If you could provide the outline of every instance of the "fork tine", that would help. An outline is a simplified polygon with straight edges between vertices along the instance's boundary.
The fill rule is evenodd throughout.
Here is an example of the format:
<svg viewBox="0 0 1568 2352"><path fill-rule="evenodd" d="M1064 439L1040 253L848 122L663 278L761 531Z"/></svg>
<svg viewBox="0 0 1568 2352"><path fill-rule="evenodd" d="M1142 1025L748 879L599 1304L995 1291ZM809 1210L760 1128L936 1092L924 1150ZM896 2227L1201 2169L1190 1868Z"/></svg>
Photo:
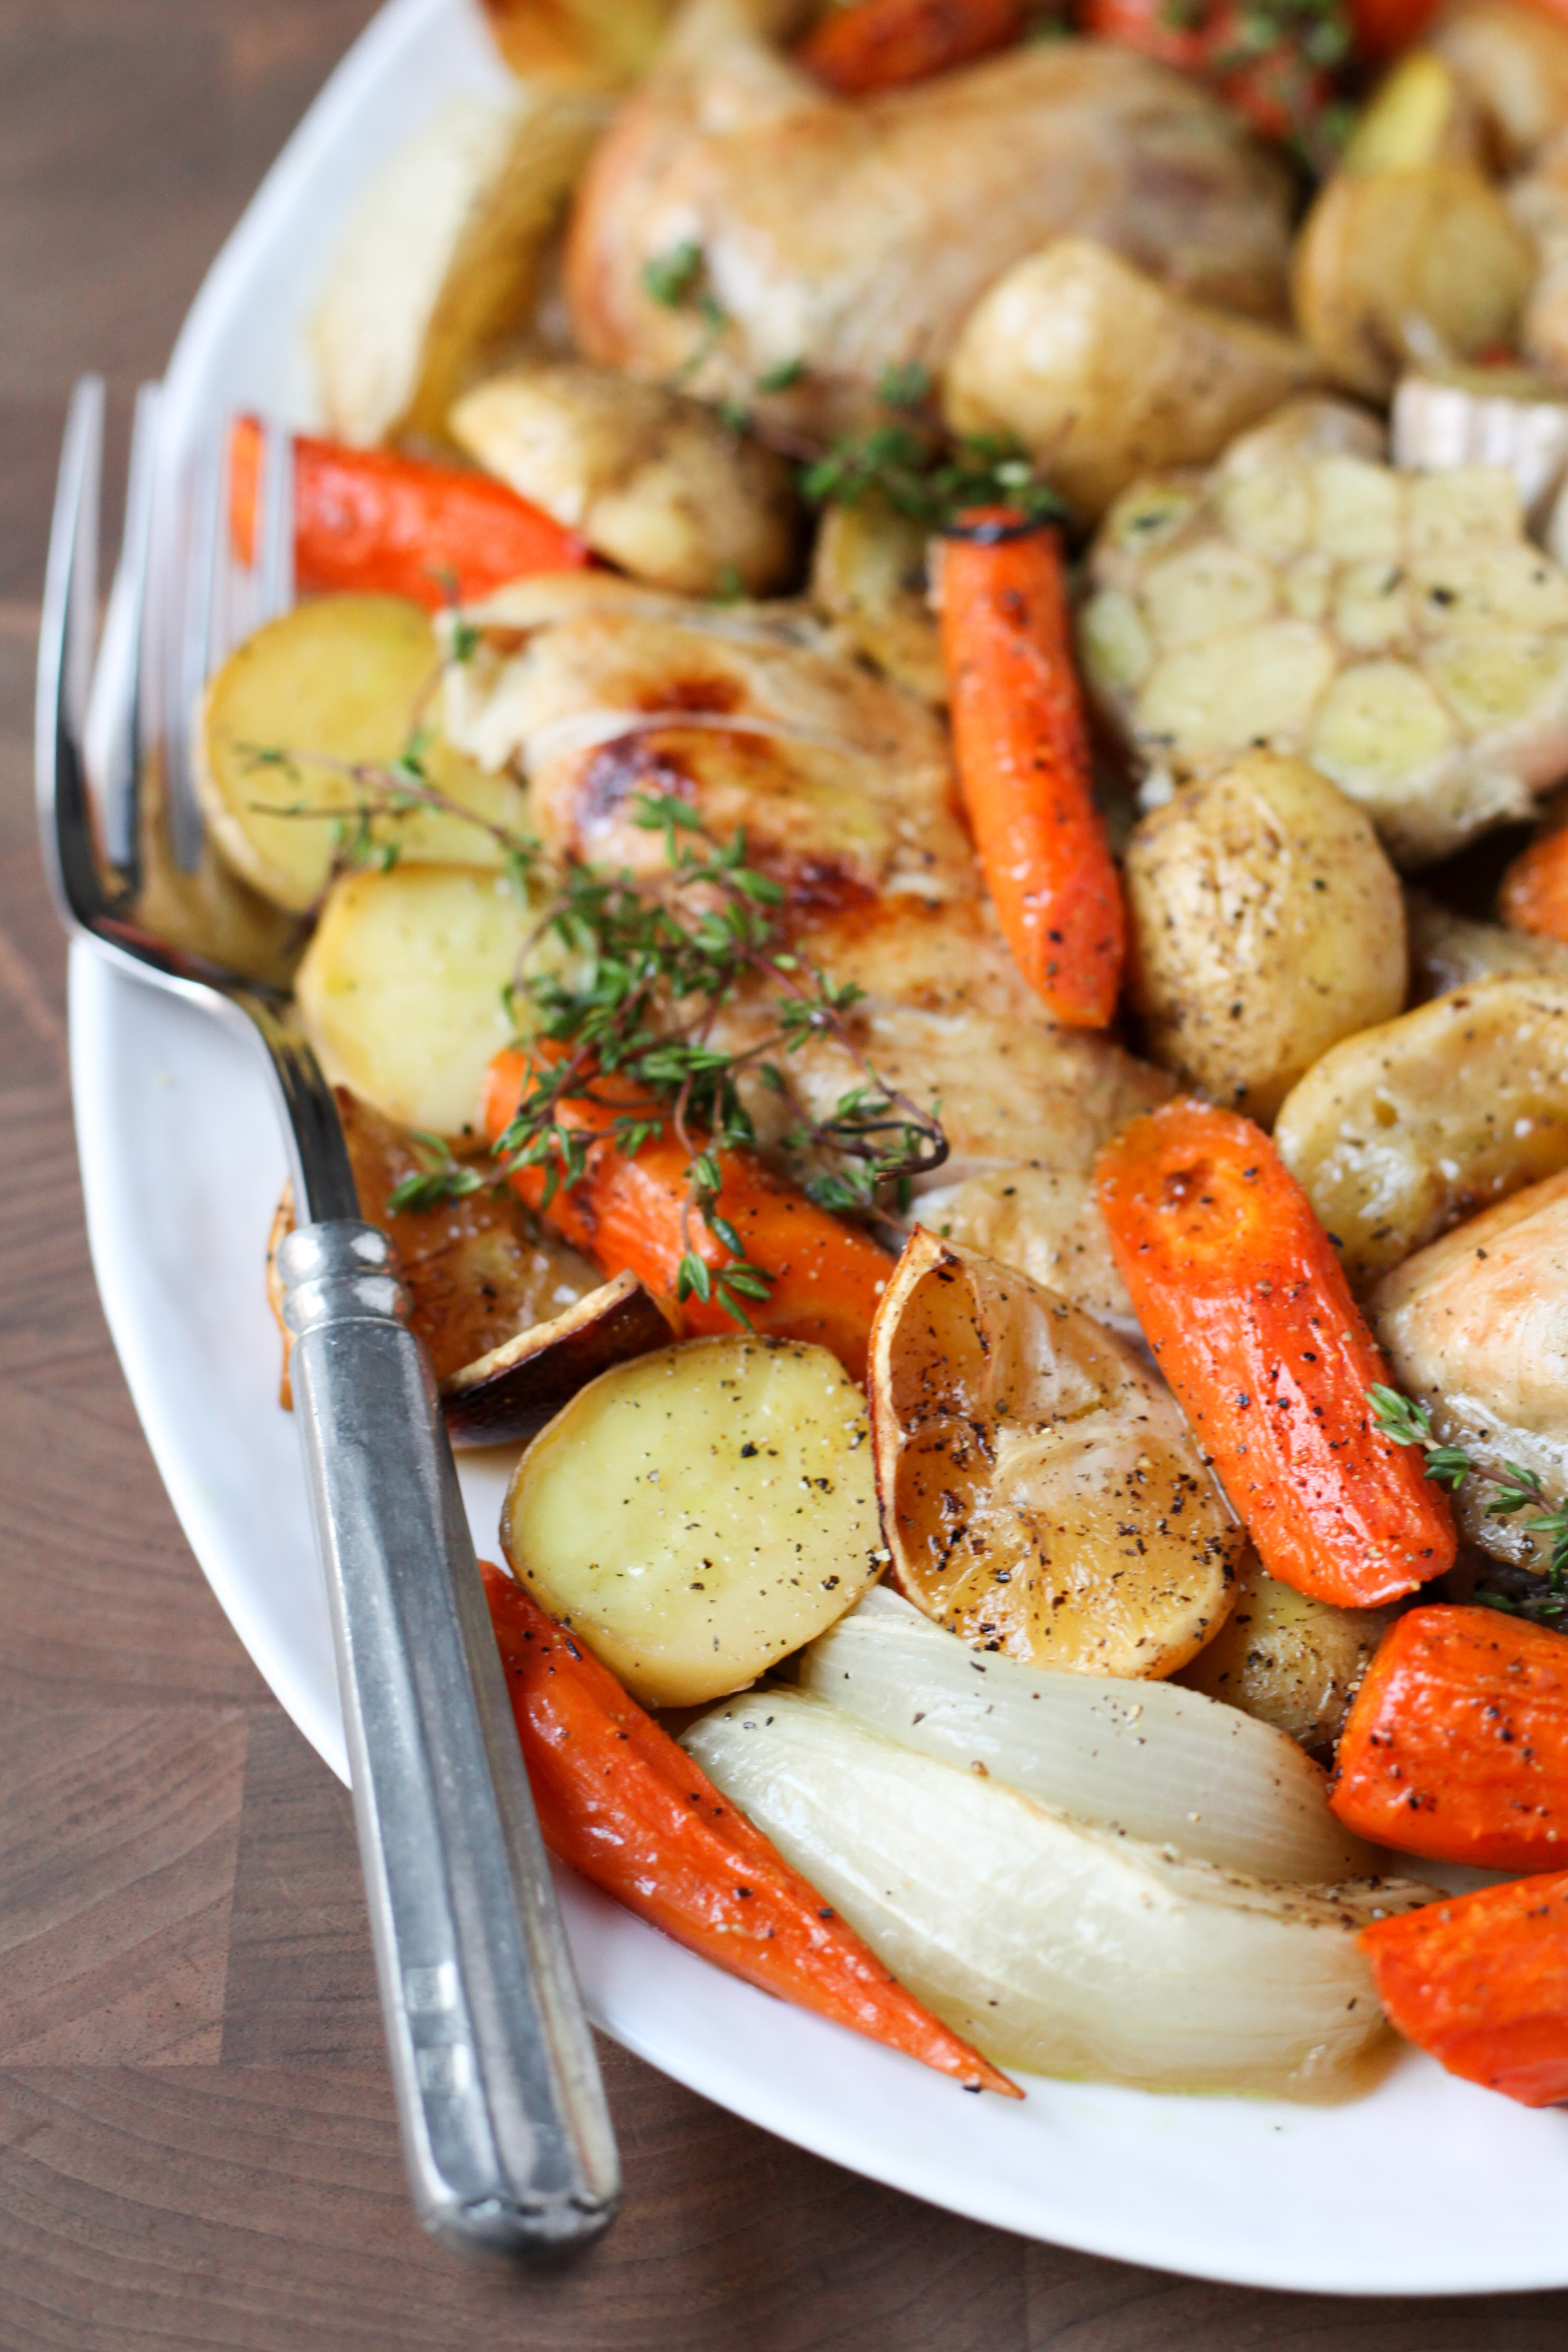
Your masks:
<svg viewBox="0 0 1568 2352"><path fill-rule="evenodd" d="M52 890L67 919L79 921L102 902L85 822L85 776L81 748L96 629L98 516L102 459L105 388L101 375L83 375L73 389L68 414L50 535L40 634L35 724L36 785L42 851Z"/></svg>
<svg viewBox="0 0 1568 2352"><path fill-rule="evenodd" d="M258 584L257 625L287 611L294 602L294 444L292 432L273 419L266 426L262 469L263 494L256 562Z"/></svg>
<svg viewBox="0 0 1568 2352"><path fill-rule="evenodd" d="M144 383L138 391L134 412L120 552L107 608L98 659L94 668L84 733L87 771L95 794L106 855L115 867L131 877L136 862L142 707L143 621L151 547L160 395L156 383Z"/></svg>
<svg viewBox="0 0 1568 2352"><path fill-rule="evenodd" d="M163 678L162 740L171 845L177 866L193 872L200 863L204 829L194 788L193 739L208 668L220 579L221 470L216 433L203 436L181 486L183 492L170 535L175 563L158 567L169 584Z"/></svg>

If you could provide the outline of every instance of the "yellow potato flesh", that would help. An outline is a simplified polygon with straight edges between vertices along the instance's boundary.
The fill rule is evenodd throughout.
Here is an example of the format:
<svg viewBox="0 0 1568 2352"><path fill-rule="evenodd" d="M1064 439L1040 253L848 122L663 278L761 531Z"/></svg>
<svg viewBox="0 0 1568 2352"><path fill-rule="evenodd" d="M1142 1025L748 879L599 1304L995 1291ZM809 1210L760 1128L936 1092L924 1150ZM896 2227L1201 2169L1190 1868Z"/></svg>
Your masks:
<svg viewBox="0 0 1568 2352"><path fill-rule="evenodd" d="M674 1346L608 1372L586 1387L526 1451L508 1491L500 1533L508 1561L549 1612L577 1632L639 1700L653 1706L694 1706L741 1687L833 1622L874 1580L883 1565L863 1397L825 1349L737 1336Z"/></svg>
<svg viewBox="0 0 1568 2352"><path fill-rule="evenodd" d="M1275 1129L1276 1146L1334 1239L1353 1283L1367 1284L1473 1212L1568 1165L1568 982L1544 973L1481 980L1340 1044L1321 1058L1286 1097Z"/></svg>
<svg viewBox="0 0 1568 2352"><path fill-rule="evenodd" d="M500 874L468 868L414 865L345 877L334 886L298 975L297 998L305 1025L329 1076L402 1127L456 1138L477 1130L485 1065L515 1035L518 1021L501 993L513 978L533 919L511 881Z"/></svg>
<svg viewBox="0 0 1568 2352"><path fill-rule="evenodd" d="M972 1644L1058 1669L1134 1676L1163 1676L1186 1662L1226 1617L1242 1539L1173 1399L1127 1345L1060 1297L1022 1276L917 1231L888 1290L873 1339L872 1389L878 1486L898 1588L929 1615Z"/></svg>
<svg viewBox="0 0 1568 2352"><path fill-rule="evenodd" d="M522 791L509 776L489 774L438 736L421 754L429 786L481 821L425 805L386 814L396 779L346 773L356 766L382 770L403 752L423 725L440 658L430 620L418 607L391 596L319 598L258 629L227 658L205 689L197 747L197 784L212 837L228 864L260 894L285 908L304 914L315 907L361 810L381 810L369 820L370 843L403 859L499 867L505 852L486 826L526 832Z"/></svg>
<svg viewBox="0 0 1568 2352"><path fill-rule="evenodd" d="M1388 397L1404 359L1426 357L1430 348L1463 359L1513 339L1537 267L1530 241L1514 222L1501 194L1470 163L1435 162L1406 169L1339 172L1325 184L1301 234L1292 267L1292 299L1303 332L1331 377L1354 392L1378 401Z"/></svg>

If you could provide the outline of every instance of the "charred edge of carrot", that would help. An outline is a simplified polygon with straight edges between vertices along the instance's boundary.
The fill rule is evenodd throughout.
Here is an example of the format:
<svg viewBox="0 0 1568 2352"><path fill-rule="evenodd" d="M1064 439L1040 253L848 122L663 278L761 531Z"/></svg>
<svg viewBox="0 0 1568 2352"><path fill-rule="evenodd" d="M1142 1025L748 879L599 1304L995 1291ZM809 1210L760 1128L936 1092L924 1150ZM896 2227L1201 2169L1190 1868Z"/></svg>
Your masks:
<svg viewBox="0 0 1568 2352"><path fill-rule="evenodd" d="M856 1380L863 1379L873 1319L893 1269L890 1258L869 1236L847 1224L743 1152L720 1152L723 1214L740 1236L751 1262L774 1277L766 1299L747 1302L747 1318L758 1334L826 1345ZM542 1167L517 1170L509 1180L517 1195L609 1275L630 1269L667 1303L674 1300L684 1246L681 1223L689 1173L689 1158L669 1126L629 1160L607 1140L591 1149L586 1174L571 1190L558 1189L546 1208L547 1172ZM533 1057L555 1059L555 1050L538 1043L527 1052L511 1048L493 1059L486 1072L482 1116L489 1139L497 1141L517 1112ZM685 1334L732 1333L737 1323L716 1296L705 1302L693 1296L673 1310ZM603 1134L618 1114L612 1101L576 1100L562 1107L563 1121ZM731 1253L700 1218L692 1220L698 1255L717 1273L730 1262ZM625 1105L657 1117L657 1108L632 1095ZM613 1097L619 1090L601 1078L596 1091Z"/></svg>
<svg viewBox="0 0 1568 2352"><path fill-rule="evenodd" d="M1350 1710L1338 1748L1329 1802L1341 1822L1375 1842L1433 1860L1520 1871L1540 1870L1568 1860L1568 1635L1489 1609L1427 1604L1403 1614L1386 1632Z"/></svg>
<svg viewBox="0 0 1568 2352"><path fill-rule="evenodd" d="M1568 943L1568 827L1545 835L1527 847L1506 869L1499 893L1498 908L1502 920L1515 930Z"/></svg>
<svg viewBox="0 0 1568 2352"><path fill-rule="evenodd" d="M831 10L818 22L797 49L798 61L841 96L859 95L925 79L1006 47L1021 34L1024 14L1020 0L858 0L858 4Z"/></svg>
<svg viewBox="0 0 1568 2352"><path fill-rule="evenodd" d="M1388 1373L1312 1205L1263 1133L1242 1116L1181 1099L1127 1123L1099 1157L1096 1189L1114 1257L1153 1351L1270 1574L1310 1595L1346 1606L1378 1605L1412 1591L1452 1564L1457 1544L1449 1508L1416 1448L1396 1445L1374 1425L1366 1391Z"/></svg>
<svg viewBox="0 0 1568 2352"><path fill-rule="evenodd" d="M1022 974L1058 1020L1075 1026L1104 1027L1114 1013L1125 950L1125 915L1121 884L1092 790L1090 753L1082 696L1072 656L1063 560L1058 534L1047 527L1019 531L1008 510L976 510L943 543L941 565L942 634L957 775L986 881L1010 950Z"/></svg>
<svg viewBox="0 0 1568 2352"><path fill-rule="evenodd" d="M1372 1924L1358 1938L1371 1966L1377 1997L1395 2028L1451 2073L1534 2108L1568 2101L1568 1871L1490 1887Z"/></svg>
<svg viewBox="0 0 1568 2352"><path fill-rule="evenodd" d="M357 450L300 436L294 440L294 559L297 583L305 591L354 591L398 594L431 609L487 593L509 579L587 567L592 558L585 541L493 478L475 471L406 458L386 449ZM235 557L248 566L255 559L265 436L256 418L240 417L231 432L229 533Z"/></svg>
<svg viewBox="0 0 1568 2352"><path fill-rule="evenodd" d="M923 2007L823 1900L569 1632L551 1620L520 1584L488 1562L481 1574L545 1839L560 1859L679 1942L747 1981L900 2051L970 2088L1021 2097L1016 2085Z"/></svg>

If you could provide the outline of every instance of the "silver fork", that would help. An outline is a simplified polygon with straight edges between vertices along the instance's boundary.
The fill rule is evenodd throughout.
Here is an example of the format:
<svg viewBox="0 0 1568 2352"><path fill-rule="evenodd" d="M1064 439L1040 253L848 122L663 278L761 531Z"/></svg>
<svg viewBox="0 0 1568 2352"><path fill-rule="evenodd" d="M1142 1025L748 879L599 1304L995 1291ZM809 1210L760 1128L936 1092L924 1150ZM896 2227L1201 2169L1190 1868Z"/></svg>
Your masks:
<svg viewBox="0 0 1568 2352"><path fill-rule="evenodd" d="M410 2183L425 2226L453 2246L551 2252L588 2242L612 2219L621 2185L614 2140L549 1874L445 1432L388 1239L361 1220L336 1104L312 1053L289 1025L283 994L153 935L138 922L131 866L136 828L121 805L142 772L148 729L138 709L161 578L150 570L156 396L138 400L124 545L106 634L118 678L100 668L95 716L111 802L99 830L120 863L106 872L97 854L82 742L93 669L104 383L91 376L76 385L68 418L51 535L39 654L36 744L39 819L45 863L62 920L121 970L209 1011L259 1045L277 1084L301 1222L281 1251L296 1411L330 1611L378 1976ZM168 643L180 677L162 733L165 764L183 768L189 707L177 708L219 641L213 595L223 503L215 483L199 484L190 593ZM263 595L277 604L286 590L277 541L292 528L276 475L263 510ZM195 813L187 773L169 773L170 801Z"/></svg>

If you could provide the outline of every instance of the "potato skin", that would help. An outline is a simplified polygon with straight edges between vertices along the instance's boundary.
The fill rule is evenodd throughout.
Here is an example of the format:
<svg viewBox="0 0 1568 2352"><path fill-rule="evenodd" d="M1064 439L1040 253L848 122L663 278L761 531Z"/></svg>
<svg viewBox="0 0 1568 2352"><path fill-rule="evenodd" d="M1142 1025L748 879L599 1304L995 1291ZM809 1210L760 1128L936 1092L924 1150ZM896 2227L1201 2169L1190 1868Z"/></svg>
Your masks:
<svg viewBox="0 0 1568 2352"><path fill-rule="evenodd" d="M1397 878L1365 814L1302 761L1256 751L1219 776L1194 784L1139 822L1128 846L1124 871L1134 926L1133 991L1155 1059L1209 1097L1268 1123L1297 1079L1330 1045L1400 1012L1407 982L1404 913Z"/></svg>
<svg viewBox="0 0 1568 2352"><path fill-rule="evenodd" d="M1352 1700L1394 1611L1345 1609L1302 1595L1269 1575L1250 1552L1239 1571L1235 1609L1212 1640L1173 1679L1279 1728L1313 1752L1328 1749L1338 1737Z"/></svg>
<svg viewBox="0 0 1568 2352"><path fill-rule="evenodd" d="M1301 234L1292 265L1293 305L1303 333L1330 376L1349 389L1377 401L1388 397L1403 361L1423 355L1410 344L1409 322L1425 321L1442 347L1459 359L1471 357L1495 344L1511 345L1536 273L1533 249L1498 193L1468 163L1437 162L1407 171L1340 172L1322 190Z"/></svg>
<svg viewBox="0 0 1568 2352"><path fill-rule="evenodd" d="M1315 356L1294 337L1186 299L1104 247L1068 237L1019 261L990 288L968 315L946 373L943 406L950 427L963 433L1010 433L1048 463L1054 486L1088 519L1097 519L1127 485L1145 472L1211 460L1237 432L1257 421L1321 374Z"/></svg>
<svg viewBox="0 0 1568 2352"><path fill-rule="evenodd" d="M712 409L665 386L641 383L614 370L563 360L523 366L478 384L454 405L447 421L452 438L479 463L637 578L689 595L710 595L738 584L748 594L764 595L785 585L794 567L799 516L789 468L777 454L726 425Z"/></svg>
<svg viewBox="0 0 1568 2352"><path fill-rule="evenodd" d="M1469 1214L1568 1166L1568 981L1544 973L1496 977L1443 996L1332 1048L1291 1091L1275 1123L1275 1144L1337 1244L1353 1286L1364 1286Z"/></svg>

